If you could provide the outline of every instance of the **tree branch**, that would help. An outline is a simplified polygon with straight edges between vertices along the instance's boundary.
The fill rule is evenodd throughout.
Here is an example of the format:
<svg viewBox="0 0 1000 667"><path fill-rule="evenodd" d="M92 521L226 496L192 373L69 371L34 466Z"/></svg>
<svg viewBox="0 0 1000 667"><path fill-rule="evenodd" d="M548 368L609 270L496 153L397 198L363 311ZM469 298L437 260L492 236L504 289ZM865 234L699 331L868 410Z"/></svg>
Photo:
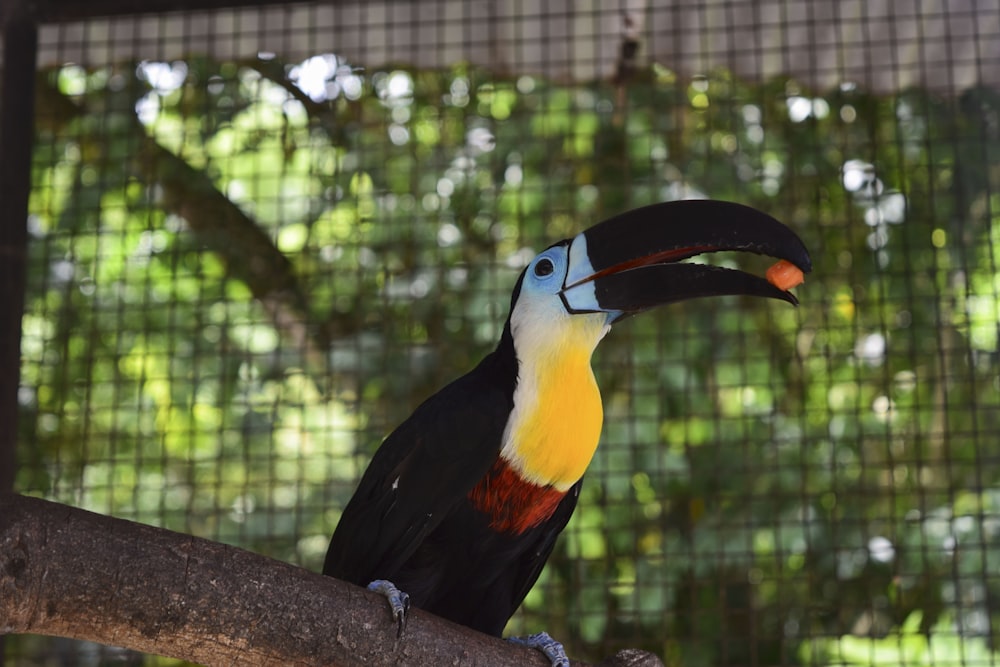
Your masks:
<svg viewBox="0 0 1000 667"><path fill-rule="evenodd" d="M0 633L47 634L111 644L211 665L295 665L299 666L445 664L547 667L547 661L540 653L465 628L412 608L404 636L397 640L396 627L381 596L352 585L227 545L37 499L0 493ZM640 651L624 651L600 664L604 667L663 667L656 657Z"/></svg>

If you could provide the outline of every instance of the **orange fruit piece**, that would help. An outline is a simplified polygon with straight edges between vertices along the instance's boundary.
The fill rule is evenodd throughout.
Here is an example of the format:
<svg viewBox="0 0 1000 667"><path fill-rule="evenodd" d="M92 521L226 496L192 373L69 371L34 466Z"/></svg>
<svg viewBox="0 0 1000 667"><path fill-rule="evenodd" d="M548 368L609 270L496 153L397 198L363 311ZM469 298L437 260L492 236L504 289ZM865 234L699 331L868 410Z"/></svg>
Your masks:
<svg viewBox="0 0 1000 667"><path fill-rule="evenodd" d="M802 271L793 264L785 260L779 260L770 267L766 272L765 277L771 284L780 289L787 290L804 283L804 275Z"/></svg>

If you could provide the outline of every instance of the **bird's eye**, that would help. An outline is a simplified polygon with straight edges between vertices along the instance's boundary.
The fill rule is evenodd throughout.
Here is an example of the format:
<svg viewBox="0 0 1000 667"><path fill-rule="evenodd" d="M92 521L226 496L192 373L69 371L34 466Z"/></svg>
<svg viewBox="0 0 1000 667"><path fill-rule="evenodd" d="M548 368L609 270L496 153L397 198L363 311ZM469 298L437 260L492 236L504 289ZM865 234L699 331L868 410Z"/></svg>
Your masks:
<svg viewBox="0 0 1000 667"><path fill-rule="evenodd" d="M553 273L554 269L554 264L549 258L542 258L535 264L534 273L537 277L544 277Z"/></svg>

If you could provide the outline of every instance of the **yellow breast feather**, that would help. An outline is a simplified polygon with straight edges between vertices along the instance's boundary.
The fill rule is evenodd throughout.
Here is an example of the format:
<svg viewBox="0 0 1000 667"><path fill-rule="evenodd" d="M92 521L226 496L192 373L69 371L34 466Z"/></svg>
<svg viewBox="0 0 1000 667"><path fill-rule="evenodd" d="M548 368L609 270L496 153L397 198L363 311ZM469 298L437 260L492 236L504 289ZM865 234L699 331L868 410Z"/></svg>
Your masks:
<svg viewBox="0 0 1000 667"><path fill-rule="evenodd" d="M505 431L502 456L527 481L565 491L582 477L597 447L603 422L603 409L600 394L590 364L593 349L607 330L603 315L591 317L577 315L548 330L548 336L529 337L522 335L517 349L519 368L513 410Z"/></svg>

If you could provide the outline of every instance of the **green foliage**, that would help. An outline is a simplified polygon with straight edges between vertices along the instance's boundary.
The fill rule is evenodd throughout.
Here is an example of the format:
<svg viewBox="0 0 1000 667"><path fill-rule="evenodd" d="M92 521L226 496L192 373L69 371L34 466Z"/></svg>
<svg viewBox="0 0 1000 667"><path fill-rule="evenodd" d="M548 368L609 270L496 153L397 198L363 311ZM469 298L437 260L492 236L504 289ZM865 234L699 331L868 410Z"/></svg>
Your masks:
<svg viewBox="0 0 1000 667"><path fill-rule="evenodd" d="M921 611L914 611L902 625L899 632L881 639L865 639L849 635L836 639L817 639L803 646L803 664L870 665L874 664L946 667L994 663L997 657L984 639L977 637L970 638L957 631L953 623L943 616L930 633L922 632L923 620Z"/></svg>
<svg viewBox="0 0 1000 667"><path fill-rule="evenodd" d="M567 87L525 76L510 79L464 65L447 71L359 70L331 56L290 67L276 61L144 63L86 71L71 65L46 72L33 177L31 275L24 329L20 488L74 504L231 542L317 569L342 506L378 441L422 399L473 364L497 339L516 274L536 249L623 209L666 199L701 195L748 202L795 226L813 252L816 269L799 291L801 308L744 299L685 303L617 326L594 358L606 405L605 433L572 524L512 630L545 628L581 657L637 645L662 653L670 665L885 664L948 664L959 650L988 654L984 637L1000 615L990 602L998 594L1000 473L990 455L1000 429L997 328L1000 306L997 94L973 89L957 100L940 100L917 90L882 99L849 86L827 92L803 91L791 80L749 85L723 72L685 82L657 64L621 88L601 83ZM225 226L196 221L207 183L237 212ZM767 260L707 258L763 271ZM168 180L169 157L195 169ZM307 65L324 70L322 81L305 81ZM269 253L288 261L256 266Z"/></svg>

